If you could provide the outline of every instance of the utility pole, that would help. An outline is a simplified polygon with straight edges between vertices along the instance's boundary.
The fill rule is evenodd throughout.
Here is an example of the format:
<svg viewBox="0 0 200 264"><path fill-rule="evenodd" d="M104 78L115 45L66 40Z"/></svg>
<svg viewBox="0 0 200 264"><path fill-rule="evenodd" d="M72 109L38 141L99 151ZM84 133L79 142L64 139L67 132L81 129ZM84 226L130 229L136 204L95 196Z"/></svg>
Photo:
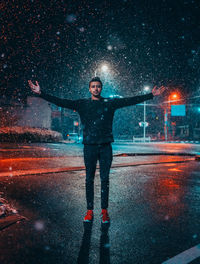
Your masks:
<svg viewBox="0 0 200 264"><path fill-rule="evenodd" d="M144 119L143 132L143 140L145 143L146 137L146 101L144 101Z"/></svg>
<svg viewBox="0 0 200 264"><path fill-rule="evenodd" d="M144 120L143 127L144 125L143 130L143 140L145 143L146 139L146 127L148 124L146 122L146 101L144 101ZM150 88L149 86L145 86L144 89L145 92L149 92Z"/></svg>
<svg viewBox="0 0 200 264"><path fill-rule="evenodd" d="M168 139L168 111L166 107L164 110L164 127L165 141L169 140Z"/></svg>

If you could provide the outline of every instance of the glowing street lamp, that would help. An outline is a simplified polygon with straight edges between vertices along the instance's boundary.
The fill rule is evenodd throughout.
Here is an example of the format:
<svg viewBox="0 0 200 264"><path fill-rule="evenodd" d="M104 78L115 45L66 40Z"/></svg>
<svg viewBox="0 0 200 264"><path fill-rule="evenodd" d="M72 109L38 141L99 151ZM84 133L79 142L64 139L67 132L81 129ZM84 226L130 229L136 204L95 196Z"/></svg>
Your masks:
<svg viewBox="0 0 200 264"><path fill-rule="evenodd" d="M145 86L144 89L145 92L147 92L151 89L150 88L149 86Z"/></svg>
<svg viewBox="0 0 200 264"><path fill-rule="evenodd" d="M100 67L100 71L105 73L109 71L109 66L106 64L102 64ZM99 69L96 69L95 72L95 78L97 75L97 70Z"/></svg>
<svg viewBox="0 0 200 264"><path fill-rule="evenodd" d="M180 97L181 96L177 93L172 93L171 95L170 93L169 99L168 97L169 102L174 100L175 101L179 99Z"/></svg>
<svg viewBox="0 0 200 264"><path fill-rule="evenodd" d="M177 94L172 94L172 98L175 99L177 99L178 95L177 97Z"/></svg>
<svg viewBox="0 0 200 264"><path fill-rule="evenodd" d="M104 65L102 65L101 69L103 72L107 72L109 68L108 67L105 63Z"/></svg>

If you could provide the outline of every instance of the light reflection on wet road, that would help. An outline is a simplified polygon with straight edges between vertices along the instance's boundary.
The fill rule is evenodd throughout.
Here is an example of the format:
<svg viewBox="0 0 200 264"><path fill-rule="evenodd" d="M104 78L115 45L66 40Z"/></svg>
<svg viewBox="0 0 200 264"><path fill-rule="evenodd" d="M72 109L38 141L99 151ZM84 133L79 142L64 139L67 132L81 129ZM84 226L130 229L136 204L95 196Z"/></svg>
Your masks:
<svg viewBox="0 0 200 264"><path fill-rule="evenodd" d="M100 183L98 170L95 181L95 217L93 225L89 231L84 229L82 218L85 212L84 172L72 172L38 176L16 177L6 177L1 180L0 187L7 199L13 203L23 215L31 220L12 227L1 233L0 247L3 251L0 257L0 263L10 264L14 260L16 264L25 259L25 263L35 263L36 256L40 256L37 263L77 263L78 256L89 261L89 263L106 263L101 260L108 261L114 264L122 263L147 264L161 263L185 250L197 245L200 241L199 229L200 225L200 191L199 184L200 166L198 162L192 161L188 163L171 163L159 165L150 165L135 167L115 168L111 169L110 180L110 203L109 210L111 218L111 225L106 231L102 233L99 214L100 210ZM168 158L161 156L161 160Z"/></svg>

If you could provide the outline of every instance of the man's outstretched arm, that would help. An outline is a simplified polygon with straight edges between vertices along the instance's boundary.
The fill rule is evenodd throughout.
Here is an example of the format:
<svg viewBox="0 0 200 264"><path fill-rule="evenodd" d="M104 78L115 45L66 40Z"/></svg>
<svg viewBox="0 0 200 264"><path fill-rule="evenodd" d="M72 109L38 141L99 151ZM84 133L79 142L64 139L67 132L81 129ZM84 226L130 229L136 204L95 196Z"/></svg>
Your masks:
<svg viewBox="0 0 200 264"><path fill-rule="evenodd" d="M113 107L116 109L120 108L137 104L143 102L147 100L153 99L154 96L157 96L163 93L165 89L165 87L163 86L159 87L155 86L152 90L152 92L148 94L138 96L122 98L118 98L113 100L112 103Z"/></svg>
<svg viewBox="0 0 200 264"><path fill-rule="evenodd" d="M62 99L51 95L45 94L47 93L42 92L39 84L37 80L36 83L36 85L33 84L31 80L28 80L28 83L33 93L37 94L42 98L58 106L68 108L73 110L77 108L77 102L76 100Z"/></svg>

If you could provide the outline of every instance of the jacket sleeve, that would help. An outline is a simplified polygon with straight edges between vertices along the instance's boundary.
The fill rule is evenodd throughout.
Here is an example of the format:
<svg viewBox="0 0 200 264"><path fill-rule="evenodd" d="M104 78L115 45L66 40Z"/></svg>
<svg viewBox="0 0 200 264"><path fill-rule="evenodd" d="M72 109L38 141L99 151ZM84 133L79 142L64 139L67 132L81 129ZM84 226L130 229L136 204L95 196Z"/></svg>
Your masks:
<svg viewBox="0 0 200 264"><path fill-rule="evenodd" d="M118 98L114 99L111 103L113 107L115 110L123 107L134 105L145 101L150 99L154 99L152 98L154 97L152 93L149 94L138 96L122 98Z"/></svg>
<svg viewBox="0 0 200 264"><path fill-rule="evenodd" d="M73 110L77 110L78 106L78 100L63 99L50 95L47 94L41 91L40 97L46 100L47 101L52 103L58 106L71 109Z"/></svg>

